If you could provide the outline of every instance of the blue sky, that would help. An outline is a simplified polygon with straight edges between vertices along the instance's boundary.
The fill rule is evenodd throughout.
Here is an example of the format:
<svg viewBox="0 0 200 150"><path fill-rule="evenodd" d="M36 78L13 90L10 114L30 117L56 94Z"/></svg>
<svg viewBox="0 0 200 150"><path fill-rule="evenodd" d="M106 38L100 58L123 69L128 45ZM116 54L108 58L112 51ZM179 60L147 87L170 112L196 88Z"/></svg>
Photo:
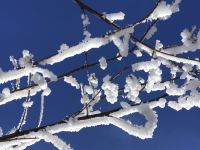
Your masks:
<svg viewBox="0 0 200 150"><path fill-rule="evenodd" d="M21 53L23 49L28 49L34 56L34 60L36 61L56 52L56 51L62 43L66 43L72 46L82 41L83 37L82 22L80 16L81 10L70 0L13 0L0 0L0 67L4 70L8 70L13 67L9 61L9 56L13 55L17 58L21 57ZM84 129L77 133L66 133L58 134L68 143L70 143L75 150L105 150L109 149L122 150L130 150L134 149L141 150L170 150L189 150L200 150L200 132L199 128L200 124L198 117L200 110L195 107L189 111L184 110L177 112L169 108L161 109L156 109L159 117L158 126L152 139L142 140L127 134L115 127L111 126L106 126ZM150 41L146 41L149 45L154 45L156 39L160 39L164 45L172 45L180 42L180 32L185 28L190 28L195 24L199 29L200 25L199 16L200 11L198 7L200 4L200 0L183 0L180 7L181 11L175 14L169 20L157 23L158 31ZM77 111L83 106L80 103L80 92L73 89L62 81L59 81L50 85L52 92L50 96L45 98L45 115L42 124L45 125L63 119L65 116ZM125 26L134 22L147 14L154 6L156 0L147 0L105 0L93 1L85 0L83 1L100 12L108 12L108 13L121 11L126 14L124 21L117 21L120 25ZM21 114L23 110L22 105L23 100L20 100L1 106L0 111L0 125L3 129L5 133L15 126L17 126ZM84 55L80 55L53 66L46 67L58 75L66 72L84 63ZM40 95L32 97L34 104L31 108L28 113L27 123L24 127L25 130L36 126L39 118ZM89 15L90 21L89 30L92 34L92 37L104 35L108 31L113 29L109 26L91 15ZM117 52L115 47L111 44L100 49L93 50L88 55L88 62L93 63L103 55L107 57L112 56ZM119 71L124 64L135 62L131 58L127 58L122 62L112 63L107 70L103 72L98 68L93 68L88 71L95 72L101 78L107 74ZM45 149L52 150L56 149L50 144L39 142L27 150L41 150ZM86 71L81 71L74 74L81 82L86 83ZM105 110L119 106L119 103L113 106L104 101L98 106ZM140 37L142 32L149 25L147 24L135 29L135 36ZM144 119L138 115L132 115L129 119L140 122ZM149 99L157 95L143 95L145 100ZM121 79L117 79L117 82L122 83ZM0 85L1 91L5 85ZM191 57L198 57L192 54ZM125 75L129 74L130 72L125 73ZM171 0L167 0L170 4Z"/></svg>

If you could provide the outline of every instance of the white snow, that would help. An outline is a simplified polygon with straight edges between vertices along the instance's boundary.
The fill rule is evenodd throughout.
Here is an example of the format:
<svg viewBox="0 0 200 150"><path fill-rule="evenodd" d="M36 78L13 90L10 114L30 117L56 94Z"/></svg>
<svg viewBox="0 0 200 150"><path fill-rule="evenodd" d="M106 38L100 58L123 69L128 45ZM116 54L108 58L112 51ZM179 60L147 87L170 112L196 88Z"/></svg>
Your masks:
<svg viewBox="0 0 200 150"><path fill-rule="evenodd" d="M182 31L181 34L182 40L181 40L185 46L190 46L190 45L192 41L190 39L192 35L191 34L187 29L186 29Z"/></svg>
<svg viewBox="0 0 200 150"><path fill-rule="evenodd" d="M101 86L104 91L105 96L106 94L106 99L109 103L114 104L116 101L117 103L118 92L118 88L119 88L117 84L115 84L110 81L111 77L108 75L103 78L103 82L102 86Z"/></svg>
<svg viewBox="0 0 200 150"><path fill-rule="evenodd" d="M18 90L9 94L10 95L4 96L6 95L1 95L0 98L0 105L3 105L11 101L21 99L25 97L27 97L28 92L30 89L30 96L33 96L37 94L38 91L39 93L42 89L38 86L34 86L34 87L27 89Z"/></svg>
<svg viewBox="0 0 200 150"><path fill-rule="evenodd" d="M44 96L48 96L51 92L50 88L47 88L42 92L41 97L41 101L40 114L39 119L38 126L39 128L41 124L43 119L44 113Z"/></svg>
<svg viewBox="0 0 200 150"><path fill-rule="evenodd" d="M90 83L92 87L93 86L95 88L97 88L98 84L98 80L96 76L95 77L95 73L91 73L90 75L89 73L88 79L89 85Z"/></svg>
<svg viewBox="0 0 200 150"><path fill-rule="evenodd" d="M34 83L39 85L39 87L43 90L47 88L47 86L48 86L46 81L45 78L40 75L41 74L36 73L31 77L33 78L31 78Z"/></svg>
<svg viewBox="0 0 200 150"><path fill-rule="evenodd" d="M88 41L90 39L91 35L91 34L87 29L87 28L90 23L88 16L86 14L82 14L81 17L81 18L83 21L83 25L84 29L83 34L85 37L83 41Z"/></svg>
<svg viewBox="0 0 200 150"><path fill-rule="evenodd" d="M22 55L23 53L23 57L19 59L19 63L20 67L23 67L21 68L26 67L31 67L32 65L32 61L33 55L27 50L23 50Z"/></svg>
<svg viewBox="0 0 200 150"><path fill-rule="evenodd" d="M137 106L124 107L117 111L118 112L111 113L109 117L105 116L81 120L75 119L69 119L69 121L68 121L50 126L48 126L44 129L42 129L37 132L31 132L25 135L21 136L19 140L14 140L7 142L2 142L0 143L0 147L3 148L7 149L13 145L18 145L19 147L22 146L26 147L38 142L43 139L44 140L51 143L57 148L63 149L62 148L66 149L70 148L69 145L68 145L56 136L52 135L54 134L62 132L77 132L81 130L82 129L89 127L93 127L101 125L113 125L121 129L131 135L136 136L142 139L151 138L155 129L157 126L157 115L152 109L156 107L164 107L166 100L164 99L159 99L161 100L151 102ZM138 126L119 117L121 117L138 112L142 115L144 115L145 119L147 120L145 124L142 126ZM38 137L35 139L31 139L29 138L34 138L32 137Z"/></svg>
<svg viewBox="0 0 200 150"><path fill-rule="evenodd" d="M196 107L200 108L200 99L199 101L200 94L198 90L197 90L200 86L200 81L196 79L195 79L188 81L186 84L182 89L184 89L184 91L190 91L190 94L188 95L183 95L177 98L177 101L170 101L168 102L168 106L178 111L184 108L188 110L192 108L192 107ZM180 90L179 88L178 93Z"/></svg>
<svg viewBox="0 0 200 150"><path fill-rule="evenodd" d="M147 33L145 37L147 40L151 38L157 31L157 28L154 24L154 27L153 25Z"/></svg>
<svg viewBox="0 0 200 150"><path fill-rule="evenodd" d="M31 74L40 73L44 76L42 77L49 78L52 80L50 81L55 81L57 80L57 76L50 71L49 70L37 67L26 67L18 70L12 70L5 72L0 72L0 84L5 83L9 81L10 81L21 78L25 76L29 76L30 74L31 72Z"/></svg>
<svg viewBox="0 0 200 150"><path fill-rule="evenodd" d="M105 58L103 57L102 56L99 60L100 66L101 69L105 70L107 67L107 63Z"/></svg>
<svg viewBox="0 0 200 150"><path fill-rule="evenodd" d="M161 64L161 62L157 59L155 60L148 61L136 63L132 65L132 70L135 71L144 70L145 72L149 72L151 70L156 70Z"/></svg>
<svg viewBox="0 0 200 150"><path fill-rule="evenodd" d="M182 38L181 40L183 44L178 46L176 46L169 48L164 49L164 52L171 54L175 54L173 55L180 54L190 52L194 52L198 50L199 48L200 50L200 29L197 34L198 35L193 35L193 33L195 29L195 28L194 26L190 32L188 29L184 29L181 33L181 38Z"/></svg>
<svg viewBox="0 0 200 150"><path fill-rule="evenodd" d="M151 109L156 107L161 106L163 107L163 103L165 103L166 102L162 100L160 101L156 101L145 104L138 106L133 106L129 107L126 109L123 108L116 112L109 115L113 117L105 117L107 116L101 117L97 117L84 120L79 120L67 123L66 123L55 125L51 127L47 127L46 130L51 133L56 133L64 131L77 132L84 128L89 127L94 127L100 125L107 125L111 124L115 126L120 128L126 132L131 135L136 136L142 139L149 138L151 138L155 129L157 126L157 116L155 112ZM138 126L130 123L118 117L121 117L138 112L145 117L147 121L144 126Z"/></svg>
<svg viewBox="0 0 200 150"><path fill-rule="evenodd" d="M12 63L14 67L14 69L17 69L18 67L18 61L13 57L15 56L10 56L10 58L9 56L10 60Z"/></svg>
<svg viewBox="0 0 200 150"><path fill-rule="evenodd" d="M3 131L1 126L0 129L0 137L3 136Z"/></svg>
<svg viewBox="0 0 200 150"><path fill-rule="evenodd" d="M61 44L60 46L60 50L59 48L58 53L62 53L63 51L68 49L70 47L68 45L64 43L65 44Z"/></svg>
<svg viewBox="0 0 200 150"><path fill-rule="evenodd" d="M171 4L172 5L166 3L166 1L161 1L153 12L147 20L151 20L150 21L158 19L165 20L169 18L172 14L178 12L179 10L179 5L181 1L182 0L175 0L175 2Z"/></svg>
<svg viewBox="0 0 200 150"><path fill-rule="evenodd" d="M124 109L131 107L127 102L121 101L123 102L120 102L121 107Z"/></svg>
<svg viewBox="0 0 200 150"><path fill-rule="evenodd" d="M130 26L125 28L112 33L113 34L104 35L106 36L102 37L91 38L86 41L84 41L76 45L69 48L63 50L62 53L57 53L57 54L50 57L40 62L40 64L47 65L45 64L50 64L52 65L56 63L60 62L70 57L81 54L81 53L86 52L90 50L95 48L99 48L107 44L112 41L113 41L112 39L113 35L115 37L121 37L128 33L130 34L133 30L133 26ZM126 42L125 43L126 45Z"/></svg>
<svg viewBox="0 0 200 150"><path fill-rule="evenodd" d="M149 71L149 74L146 86L145 87L145 88L147 92L148 93L149 93L154 89L154 85L157 83L161 82L162 78L161 79L162 71L159 67L157 69L153 69Z"/></svg>
<svg viewBox="0 0 200 150"><path fill-rule="evenodd" d="M2 94L5 96L11 95L10 94L10 89L9 88L5 88L2 90Z"/></svg>
<svg viewBox="0 0 200 150"><path fill-rule="evenodd" d="M152 138L153 134L154 131L157 126L157 122L158 122L157 118L157 114L146 104L142 104L136 108L139 113L144 116L147 121L144 126L140 126L134 125L133 124L129 122L129 123L124 121L124 120L116 118L113 118L112 123L114 125L120 128L129 134L138 137L142 139L151 138Z"/></svg>
<svg viewBox="0 0 200 150"><path fill-rule="evenodd" d="M79 83L77 82L76 78L75 78L71 76L65 76L64 79L64 81L77 89L81 88L80 87Z"/></svg>
<svg viewBox="0 0 200 150"><path fill-rule="evenodd" d="M24 108L32 107L33 103L33 101L24 101L26 102L22 102L24 103L22 104Z"/></svg>
<svg viewBox="0 0 200 150"><path fill-rule="evenodd" d="M82 95L81 102L82 104L86 104L90 102L90 100L87 94L83 94L85 95Z"/></svg>
<svg viewBox="0 0 200 150"><path fill-rule="evenodd" d="M44 109L44 96L45 95L41 94L41 100L40 113L39 118L38 127L40 127L43 119Z"/></svg>
<svg viewBox="0 0 200 150"><path fill-rule="evenodd" d="M120 11L121 12L113 13L108 13L110 14L104 13L104 15L110 22L114 22L116 20L124 20L125 14L124 13Z"/></svg>
<svg viewBox="0 0 200 150"><path fill-rule="evenodd" d="M138 100L137 98L141 89L142 86L141 85L138 80L134 75L131 75L126 78L126 82L124 90L124 93L127 93L127 98L131 101L136 102L134 103L139 103L141 102L136 100Z"/></svg>
<svg viewBox="0 0 200 150"><path fill-rule="evenodd" d="M150 61L148 61L136 63L132 65L132 70L134 71L138 71L143 70L149 74L148 77L147 83L145 87L145 88L147 92L148 93L149 93L153 90L154 84L155 84L161 81L162 80L161 76L162 74L162 70L160 69L161 61L158 59L153 59Z"/></svg>
<svg viewBox="0 0 200 150"><path fill-rule="evenodd" d="M133 33L134 29L133 28L129 28L131 29L125 31L124 34L123 38L121 41L120 36L116 35L112 35L111 38L111 39L116 46L119 50L119 52L122 57L126 57L128 54L129 48L129 44L130 34Z"/></svg>
<svg viewBox="0 0 200 150"><path fill-rule="evenodd" d="M138 49L134 50L133 52L136 56L137 57L142 57L142 54L140 50Z"/></svg>
<svg viewBox="0 0 200 150"><path fill-rule="evenodd" d="M47 96L51 93L51 89L47 87L47 88L43 90L42 95Z"/></svg>
<svg viewBox="0 0 200 150"><path fill-rule="evenodd" d="M88 16L84 14L83 15L82 13L81 18L83 21L83 26L85 27L89 25L90 23Z"/></svg>
<svg viewBox="0 0 200 150"><path fill-rule="evenodd" d="M158 50L162 49L163 48L163 44L159 41L161 40L156 40L155 49Z"/></svg>
<svg viewBox="0 0 200 150"><path fill-rule="evenodd" d="M72 149L69 144L68 146L62 139L57 136L47 132L48 131L39 131L37 132L32 132L31 131L30 136L35 137L41 139L42 139L47 142L52 144L59 150L72 150Z"/></svg>
<svg viewBox="0 0 200 150"><path fill-rule="evenodd" d="M156 55L156 56L164 58L164 59L173 61L179 63L189 64L198 66L199 68L200 66L200 62L197 60L195 60L184 58L170 54L163 52L166 50L164 50L161 52L151 48L147 46L140 42L137 42L136 44L137 46L145 51L150 54L154 51ZM182 46L178 47L177 48L175 51L180 50L184 47ZM195 47L198 45L196 44L192 45L191 46L197 45ZM176 49L174 48L168 48L171 49ZM200 44L197 46L200 47ZM190 48L191 50L191 47Z"/></svg>
<svg viewBox="0 0 200 150"><path fill-rule="evenodd" d="M175 95L180 96L184 94L185 94L185 88L183 87L178 88L178 87L175 83L171 84L173 83L169 84L169 85L166 90L166 92L167 94L175 96Z"/></svg>
<svg viewBox="0 0 200 150"><path fill-rule="evenodd" d="M93 94L93 90L92 86L85 85L84 87L84 91L88 94L90 95Z"/></svg>

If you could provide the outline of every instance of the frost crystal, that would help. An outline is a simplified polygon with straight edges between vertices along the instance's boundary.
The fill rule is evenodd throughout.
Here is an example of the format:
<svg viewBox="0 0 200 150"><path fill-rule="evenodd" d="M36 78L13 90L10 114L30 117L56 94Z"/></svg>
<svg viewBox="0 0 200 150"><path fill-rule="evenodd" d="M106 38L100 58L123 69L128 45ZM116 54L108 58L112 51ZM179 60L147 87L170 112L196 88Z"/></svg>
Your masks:
<svg viewBox="0 0 200 150"><path fill-rule="evenodd" d="M46 79L45 81L44 76L43 78L40 74L36 73L32 76L32 80L36 85L37 83L42 90L46 89L48 85L47 84Z"/></svg>
<svg viewBox="0 0 200 150"><path fill-rule="evenodd" d="M27 102L26 100L24 103L23 101L23 106L24 108L31 107L33 105L33 101L29 101Z"/></svg>
<svg viewBox="0 0 200 150"><path fill-rule="evenodd" d="M131 75L132 76L129 76L126 78L126 82L124 92L128 94L127 95L128 99L134 102L139 103L140 103L140 101L136 101L140 99L135 99L138 97L139 93L139 92L141 89L141 84L140 84L135 76Z"/></svg>
<svg viewBox="0 0 200 150"><path fill-rule="evenodd" d="M118 85L115 84L110 81L111 78L108 74L107 76L103 78L103 80L102 89L103 89L106 96L106 99L109 103L114 104L116 101L117 103L118 89Z"/></svg>
<svg viewBox="0 0 200 150"><path fill-rule="evenodd" d="M132 70L135 71L144 70L145 72L149 72L151 70L159 68L159 67L161 64L162 63L158 60L153 60L149 61L136 63L132 65Z"/></svg>
<svg viewBox="0 0 200 150"><path fill-rule="evenodd" d="M82 104L86 104L90 102L90 100L87 94L83 94L85 95L82 95L81 102Z"/></svg>
<svg viewBox="0 0 200 150"><path fill-rule="evenodd" d="M120 55L124 57L126 57L128 55L129 45L130 34L132 33L134 29L132 28L129 29L124 31L124 36L122 40L121 40L119 35L118 34L114 35L111 36L111 39L116 46L118 47Z"/></svg>
<svg viewBox="0 0 200 150"><path fill-rule="evenodd" d="M88 80L91 85L95 88L97 88L98 84L98 80L95 75L95 73L93 73L89 75Z"/></svg>
<svg viewBox="0 0 200 150"><path fill-rule="evenodd" d="M163 44L159 41L161 40L156 40L155 49L158 50L162 49L163 48Z"/></svg>
<svg viewBox="0 0 200 150"><path fill-rule="evenodd" d="M104 16L111 22L115 21L116 20L124 20L124 18L125 14L123 12L120 12L116 13L109 13L111 14L104 13Z"/></svg>
<svg viewBox="0 0 200 150"><path fill-rule="evenodd" d="M45 131L39 131L37 132L32 132L30 135L30 136L35 137L41 139L42 139L47 142L51 143L59 150L74 150L69 146L71 145L68 145L62 140L57 136L55 135L53 135Z"/></svg>
<svg viewBox="0 0 200 150"><path fill-rule="evenodd" d="M182 87L183 88L178 88L178 86L174 83L172 84L170 84L169 87L167 87L166 93L170 95L175 95L173 96L178 95L176 96L180 95L179 96L184 94L185 93L185 89Z"/></svg>
<svg viewBox="0 0 200 150"><path fill-rule="evenodd" d="M60 46L60 50L59 48L58 53L61 53L69 48L69 46L67 44L63 44Z"/></svg>
<svg viewBox="0 0 200 150"><path fill-rule="evenodd" d="M65 76L64 79L65 82L70 84L72 86L76 88L77 89L81 88L80 87L79 83L77 82L76 78L75 78L71 76Z"/></svg>
<svg viewBox="0 0 200 150"><path fill-rule="evenodd" d="M149 39L157 32L157 27L155 25L151 27L151 28L146 35L146 37L144 38Z"/></svg>
<svg viewBox="0 0 200 150"><path fill-rule="evenodd" d="M84 87L84 91L90 95L93 93L93 90L91 86L85 85Z"/></svg>
<svg viewBox="0 0 200 150"><path fill-rule="evenodd" d="M3 136L3 131L1 126L0 129L0 137Z"/></svg>
<svg viewBox="0 0 200 150"><path fill-rule="evenodd" d="M32 61L33 55L27 50L23 50L22 55L23 53L23 57L19 59L19 63L20 67L31 67L32 65Z"/></svg>
<svg viewBox="0 0 200 150"><path fill-rule="evenodd" d="M47 96L51 93L51 89L47 87L44 91L43 89L42 95Z"/></svg>
<svg viewBox="0 0 200 150"><path fill-rule="evenodd" d="M151 21L152 20L160 19L165 20L169 18L172 14L179 11L179 5L181 1L182 0L175 0L175 2L171 5L167 4L166 1L162 1L159 3L157 7L153 12L148 19L149 20Z"/></svg>
<svg viewBox="0 0 200 150"><path fill-rule="evenodd" d="M125 109L131 107L127 102L120 102L121 107Z"/></svg>
<svg viewBox="0 0 200 150"><path fill-rule="evenodd" d="M5 83L12 80L18 79L24 76L29 76L31 72L33 74L37 73L41 73L43 76L44 77L50 78L52 80L50 81L55 81L57 80L57 76L50 71L46 69L44 69L37 67L25 67L27 68L23 68L18 70L12 70L5 72L0 72L0 84Z"/></svg>
<svg viewBox="0 0 200 150"><path fill-rule="evenodd" d="M2 93L3 95L8 96L10 93L10 89L8 88L4 88L2 91Z"/></svg>
<svg viewBox="0 0 200 150"><path fill-rule="evenodd" d="M135 57L142 57L142 55L141 51L137 49L136 51L135 49L133 53L137 56Z"/></svg>
<svg viewBox="0 0 200 150"><path fill-rule="evenodd" d="M83 21L83 26L84 28L83 35L85 35L85 39L82 41L86 41L90 39L91 34L89 31L88 33L87 26L90 24L88 16L84 14L82 14L81 17Z"/></svg>
<svg viewBox="0 0 200 150"><path fill-rule="evenodd" d="M181 40L185 46L190 46L192 41L191 40L191 36L192 36L191 32L190 32L186 29L182 31L181 34L182 40Z"/></svg>
<svg viewBox="0 0 200 150"><path fill-rule="evenodd" d="M103 57L102 56L99 60L100 66L101 69L105 70L107 67L107 63L105 58Z"/></svg>

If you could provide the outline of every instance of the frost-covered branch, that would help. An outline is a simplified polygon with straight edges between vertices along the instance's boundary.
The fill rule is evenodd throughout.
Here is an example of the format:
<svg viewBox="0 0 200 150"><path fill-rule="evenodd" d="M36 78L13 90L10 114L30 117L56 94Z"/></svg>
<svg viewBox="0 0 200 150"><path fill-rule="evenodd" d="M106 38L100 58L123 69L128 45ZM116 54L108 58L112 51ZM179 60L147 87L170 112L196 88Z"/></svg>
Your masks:
<svg viewBox="0 0 200 150"><path fill-rule="evenodd" d="M79 43L69 47L67 44L62 44L55 54L46 57L38 61L33 62L33 55L27 50L22 51L23 56L18 60L11 56L10 61L14 67L12 70L4 71L0 68L0 84L5 86L11 82L12 90L7 87L4 88L0 94L0 106L15 100L26 98L23 103L24 111L21 116L17 129L6 134L0 131L0 149L24 149L42 140L46 142L51 143L58 149L73 149L55 134L63 132L78 132L85 128L94 127L104 125L112 125L119 128L130 135L135 136L141 139L152 138L158 122L158 115L155 110L156 107L164 108L166 103L168 107L178 111L184 108L188 110L195 106L200 108L199 93L200 84L199 77L199 73L200 63L199 58L193 59L186 57L182 54L197 53L200 48L200 31L196 32L196 26L190 30L184 29L180 34L182 43L174 46L167 47L157 38L152 47L148 40L159 30L156 26L160 21L164 21L168 19L175 13L179 11L179 6L182 0L175 0L170 4L162 0L158 0L153 9L141 19L125 27L119 26L115 21L121 21L125 18L125 14L121 11L110 13L105 12L101 13L79 0L73 0L81 9L82 13L81 17L83 25L83 40ZM79 93L80 99L78 99L81 105L78 111L57 122L44 125L44 97L55 91L49 88L49 84L57 82L61 79ZM31 97L41 93L41 101L39 121L37 126L26 130L22 128L26 121L28 109L33 105L33 101L29 101ZM84 61L82 65L60 75L56 75L47 68L49 64L55 67L57 63L61 63L78 55L84 55ZM89 32L88 27L90 23L89 17L89 13L95 16L115 29L101 36L92 37L92 33ZM88 55L93 49L99 49L109 44L113 44L118 50L112 57L100 56L95 59L94 63L89 64ZM138 113L144 117L146 121L140 126L126 119L125 116L134 114ZM138 39L134 34L134 30L137 30L136 26L149 23L149 27L142 34ZM152 94L153 92L162 93L154 99L144 100L141 95L145 93L147 96ZM121 106L115 109L112 107L106 111L96 104L102 104L102 99L107 105ZM114 61L117 66L117 72L109 70L109 65ZM28 87L20 88L21 81L28 80ZM81 71L86 70L80 79L76 73ZM96 71L93 71L92 67L100 70ZM96 73L101 70L104 74ZM87 80L82 80L84 75Z"/></svg>
<svg viewBox="0 0 200 150"><path fill-rule="evenodd" d="M44 131L54 134L62 132L76 132L84 128L95 126L103 125L107 125L111 124L120 128L126 132L135 136L137 136L141 138L150 138L152 135L152 133L156 127L157 118L156 120L157 115L151 110L156 107L160 107L163 108L165 104L166 101L162 100L164 99L159 100L155 100L151 101L144 104L138 104L131 106L131 105L127 108L123 108L121 107L110 111L88 116L80 117L80 118L64 120L50 125L32 129L7 135L0 137L0 144L3 148L3 146L8 146L5 141L9 139L15 139L10 142L10 145L13 145L26 142L35 143L33 137L36 137L36 141L40 140L37 135L42 133L40 131ZM123 120L117 118L132 114L137 112L139 112L146 117L147 121L143 128L132 125L128 122L124 122ZM108 117L111 116L113 117Z"/></svg>

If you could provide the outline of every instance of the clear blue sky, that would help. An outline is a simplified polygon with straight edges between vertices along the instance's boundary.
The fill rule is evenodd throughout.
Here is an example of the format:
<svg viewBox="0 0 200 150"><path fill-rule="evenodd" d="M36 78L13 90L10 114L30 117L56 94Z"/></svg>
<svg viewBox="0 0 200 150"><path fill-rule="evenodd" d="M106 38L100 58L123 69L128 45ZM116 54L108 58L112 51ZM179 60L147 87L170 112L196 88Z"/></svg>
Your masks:
<svg viewBox="0 0 200 150"><path fill-rule="evenodd" d="M13 67L9 61L9 56L13 55L17 58L19 58L23 49L27 49L34 54L34 60L36 61L53 53L57 50L62 43L66 43L72 46L83 40L82 31L82 22L80 18L80 9L70 0L0 0L0 67L4 70L8 70ZM199 119L200 109L194 108L189 111L184 110L177 112L169 108L163 109L156 109L159 116L158 126L154 133L153 139L142 140L127 134L115 127L111 126L107 126L84 129L78 133L66 133L58 134L68 143L70 143L75 150L106 150L110 149L119 150L170 150L200 150L200 121ZM200 10L199 8L200 4L200 0L183 0L180 8L180 12L175 14L167 21L157 23L158 31L152 39L146 43L154 45L156 39L160 39L164 45L172 45L180 42L180 32L185 28L191 28L192 24L200 28L200 22L199 18ZM45 99L45 116L42 124L45 125L62 119L67 115L80 109L81 108L80 99L80 93L61 81L50 85L52 92L50 96ZM121 11L126 14L124 21L117 21L120 25L124 26L132 23L139 19L150 11L155 4L156 0L100 0L96 1L82 0L100 12L116 12ZM12 128L17 125L23 110L22 105L23 100L19 100L0 107L0 125L4 130L4 134ZM56 65L53 67L48 65L48 68L52 70L58 75L68 71L83 64L84 60L84 56L80 55ZM24 129L32 128L36 126L39 118L40 96L33 96L34 106L29 110L27 123ZM89 25L89 29L93 37L103 35L112 28L110 27L93 16L89 15L91 24ZM109 57L116 53L116 48L112 45L108 45L103 48L94 50L88 56L88 61L91 63L99 59L103 55ZM101 77L109 73L116 72L126 63L132 61L130 58L121 63L113 63L104 73L99 69L91 69L90 72L96 72ZM50 144L39 142L27 150L54 150L54 147ZM75 74L81 82L86 83L85 70ZM136 28L135 36L140 37L143 30L148 26L143 26L140 28ZM104 101L100 106L106 110L113 107ZM136 115L128 119L140 122L143 118ZM145 100L151 98L146 95L144 97ZM0 91L4 86L0 84Z"/></svg>

